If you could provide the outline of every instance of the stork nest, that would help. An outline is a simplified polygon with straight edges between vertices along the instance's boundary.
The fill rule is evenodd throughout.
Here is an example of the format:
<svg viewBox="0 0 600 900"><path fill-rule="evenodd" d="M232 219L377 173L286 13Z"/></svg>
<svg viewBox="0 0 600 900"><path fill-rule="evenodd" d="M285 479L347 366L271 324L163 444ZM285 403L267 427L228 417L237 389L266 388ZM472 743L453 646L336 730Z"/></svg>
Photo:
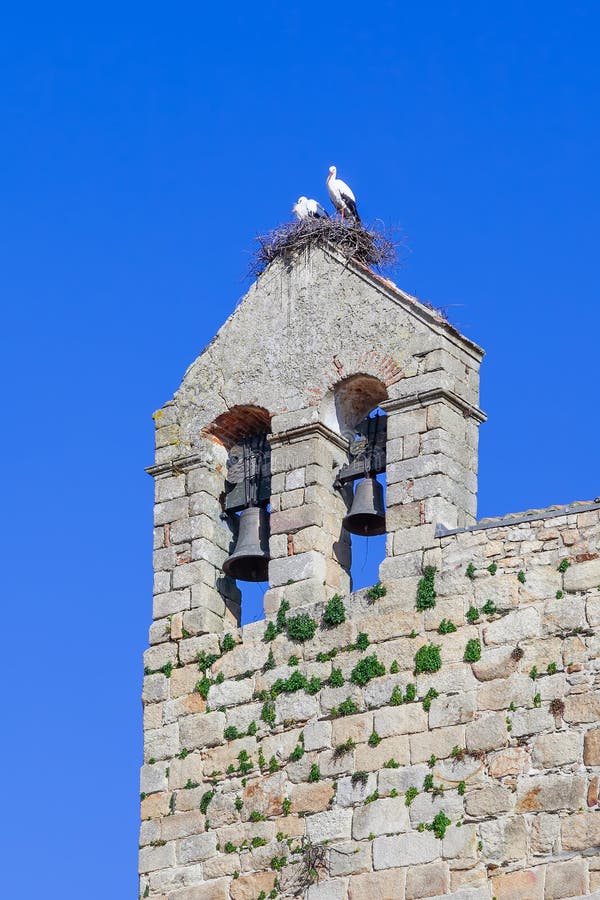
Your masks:
<svg viewBox="0 0 600 900"><path fill-rule="evenodd" d="M367 266L380 268L384 265L391 265L398 261L398 250L399 243L392 240L380 229L373 226L366 227L340 219L309 218L298 222L286 223L264 235L256 237L259 245L254 254L250 268L250 275L260 275L274 259L280 259L289 264L301 253L313 246L334 245L345 258L354 260Z"/></svg>

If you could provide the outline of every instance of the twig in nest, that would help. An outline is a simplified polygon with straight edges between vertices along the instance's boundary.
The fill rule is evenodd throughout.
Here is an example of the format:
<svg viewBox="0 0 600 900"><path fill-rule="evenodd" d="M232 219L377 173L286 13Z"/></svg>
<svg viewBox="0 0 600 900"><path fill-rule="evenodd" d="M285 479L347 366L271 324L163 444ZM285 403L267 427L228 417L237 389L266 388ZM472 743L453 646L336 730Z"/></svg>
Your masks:
<svg viewBox="0 0 600 900"><path fill-rule="evenodd" d="M394 242L379 229L374 226L368 228L337 219L314 219L310 218L296 223L285 223L267 234L257 237L259 246L254 255L251 267L251 274L260 275L273 260L280 258L286 263L290 263L297 255L315 245L333 245L348 259L353 259L365 265L378 267L396 262L398 242Z"/></svg>

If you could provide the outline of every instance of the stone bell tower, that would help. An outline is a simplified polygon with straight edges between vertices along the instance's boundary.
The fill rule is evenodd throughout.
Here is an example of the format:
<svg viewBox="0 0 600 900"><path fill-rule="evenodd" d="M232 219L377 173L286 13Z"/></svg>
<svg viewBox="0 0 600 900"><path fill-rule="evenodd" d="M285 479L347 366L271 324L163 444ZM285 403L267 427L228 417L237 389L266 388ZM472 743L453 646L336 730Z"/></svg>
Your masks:
<svg viewBox="0 0 600 900"><path fill-rule="evenodd" d="M350 539L342 524L352 494L336 485L336 475L349 461L349 450L358 425L377 406L386 413L385 469L387 476L387 551L380 578L420 573L423 553L439 524L449 528L473 524L476 510L478 425L485 419L479 407L479 367L483 352L434 311L368 269L344 259L332 248L315 248L308 258L288 268L276 261L253 286L207 348L189 368L174 399L156 413L156 461L150 469L156 484L154 637L157 657L175 662L177 646L166 641L168 621L189 635L222 631L240 622L240 595L235 582L222 568L236 541L236 513L226 516L229 453L252 438L267 445L261 456L260 503L270 505L267 612L276 609L284 592L292 606L350 591ZM238 511L245 506L238 480L231 508ZM244 463L236 457L238 473Z"/></svg>
<svg viewBox="0 0 600 900"><path fill-rule="evenodd" d="M239 628L241 596L236 577L268 578L264 612L270 619L281 609L296 613L323 609L333 595L350 598L352 537L344 523L363 477L386 471L386 556L380 567L380 582L414 587L426 567L440 565L441 552L436 530L465 529L476 521L478 427L485 418L479 407L479 369L483 351L430 308L330 245L314 247L290 265L275 260L254 284L208 346L188 369L174 398L155 414L156 458L149 470L155 481L153 618L145 660L145 764L142 771L141 895L159 900L188 900L296 896L264 860L286 856L275 845L275 833L316 846L339 836L336 830L311 828L307 810L290 792L302 765L322 745L310 723L320 724L314 695L307 694L301 708L266 698L271 687L267 672L290 671L288 661L302 653L307 677L324 686L332 668L331 633L298 646L281 634L282 618L271 629L278 637L268 644L263 621ZM350 662L358 623L348 617L343 629ZM320 892L320 887L306 882L309 900L364 895ZM286 775L283 762L301 745L307 757ZM397 599L389 609L391 634L400 608ZM405 618L406 635L421 628L413 617ZM323 815L338 815L328 792ZM252 796L272 785L251 813ZM370 762L355 766L384 765L369 747ZM400 746L385 749L390 757L404 754ZM315 856L313 871L324 871ZM379 409L377 423L367 417Z"/></svg>

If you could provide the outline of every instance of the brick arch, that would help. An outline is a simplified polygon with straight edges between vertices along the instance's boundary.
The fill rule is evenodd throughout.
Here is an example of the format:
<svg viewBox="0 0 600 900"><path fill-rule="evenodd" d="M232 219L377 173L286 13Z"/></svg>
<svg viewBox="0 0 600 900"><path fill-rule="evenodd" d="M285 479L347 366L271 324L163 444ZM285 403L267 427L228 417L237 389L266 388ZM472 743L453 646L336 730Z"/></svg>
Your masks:
<svg viewBox="0 0 600 900"><path fill-rule="evenodd" d="M396 359L389 355L376 350L372 349L348 356L342 353L334 355L331 362L323 372L323 377L326 384L325 390L333 390L342 381L358 375L363 376L371 376L381 382L386 389L403 378L405 374Z"/></svg>
<svg viewBox="0 0 600 900"><path fill-rule="evenodd" d="M387 387L381 379L367 372L358 372L343 378L338 378L336 382L323 398L320 407L322 417L327 425L347 438L352 438L356 425L383 401L388 399Z"/></svg>
<svg viewBox="0 0 600 900"><path fill-rule="evenodd" d="M252 435L271 431L271 414L263 407L251 405L237 405L218 416L208 425L201 430L201 435L214 441L229 449L241 438Z"/></svg>

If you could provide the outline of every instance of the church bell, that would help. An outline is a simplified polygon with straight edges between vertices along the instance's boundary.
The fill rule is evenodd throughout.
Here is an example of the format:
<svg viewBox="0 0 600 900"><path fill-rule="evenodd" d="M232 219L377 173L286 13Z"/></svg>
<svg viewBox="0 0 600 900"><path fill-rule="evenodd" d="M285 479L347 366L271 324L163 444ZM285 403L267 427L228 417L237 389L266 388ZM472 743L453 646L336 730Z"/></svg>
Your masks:
<svg viewBox="0 0 600 900"><path fill-rule="evenodd" d="M269 547L269 517L265 508L255 506L242 509L239 516L239 527L237 541L233 551L223 564L223 570L226 575L238 580L254 582L266 581L268 577Z"/></svg>
<svg viewBox="0 0 600 900"><path fill-rule="evenodd" d="M351 508L343 521L343 525L350 533L365 536L373 536L384 534L386 530L385 510L382 485L373 477L366 477L357 484Z"/></svg>

